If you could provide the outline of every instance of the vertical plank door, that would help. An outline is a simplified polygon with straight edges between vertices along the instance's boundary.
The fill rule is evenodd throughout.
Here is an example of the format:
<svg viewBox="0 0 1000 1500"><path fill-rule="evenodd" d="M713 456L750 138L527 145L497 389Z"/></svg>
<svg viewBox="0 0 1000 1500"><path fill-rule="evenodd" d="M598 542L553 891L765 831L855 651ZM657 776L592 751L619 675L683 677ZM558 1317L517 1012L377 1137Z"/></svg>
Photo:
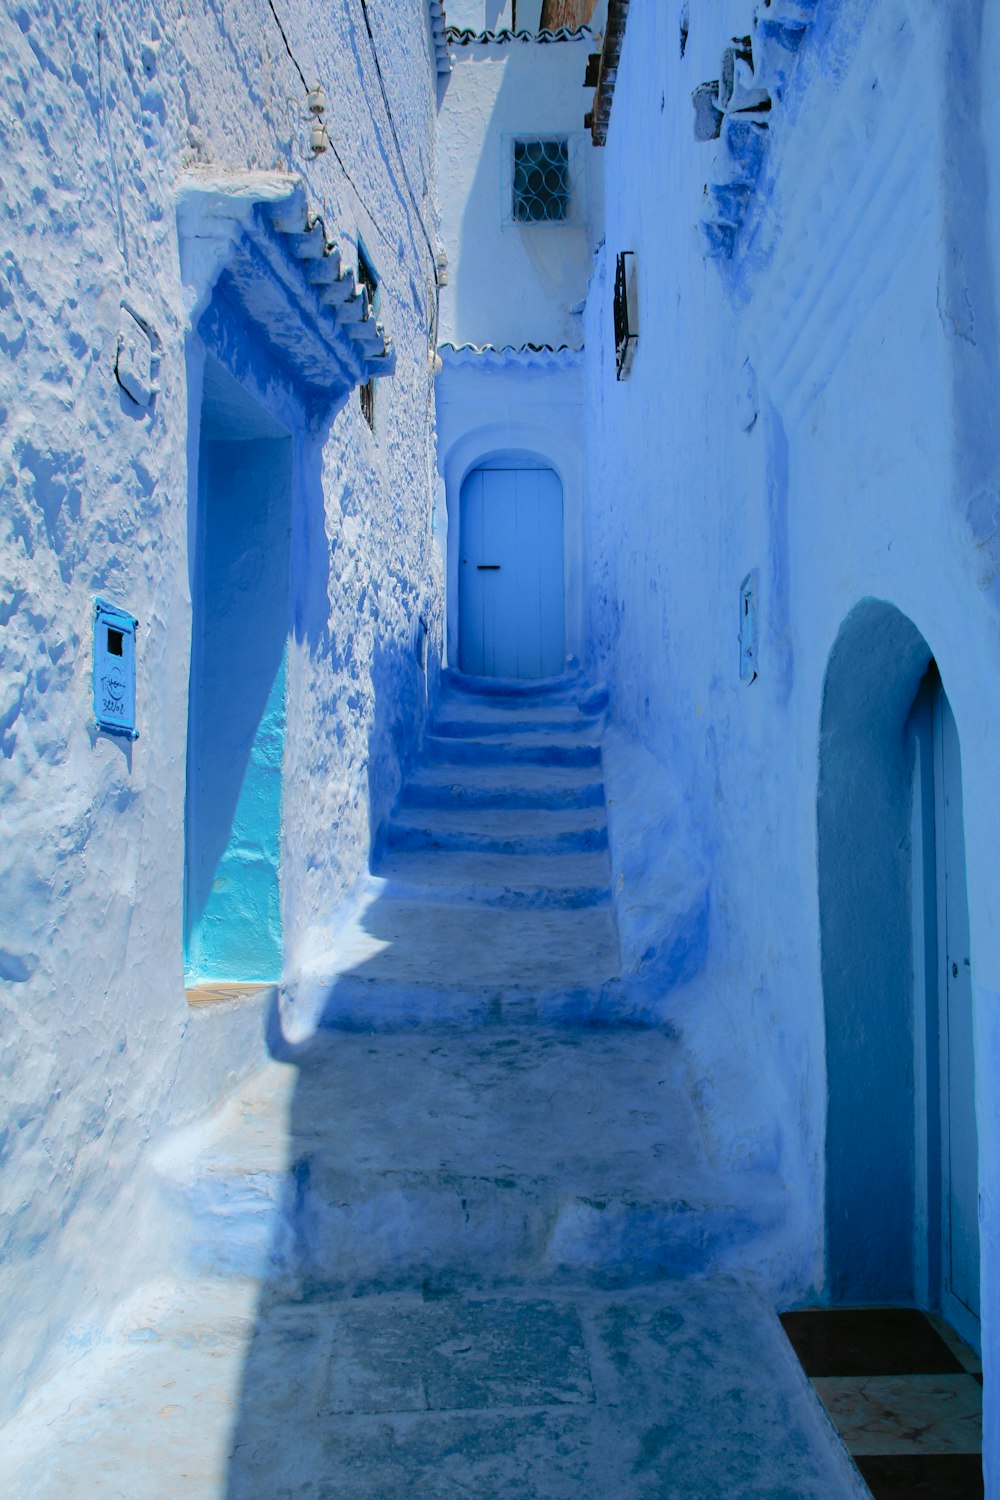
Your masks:
<svg viewBox="0 0 1000 1500"><path fill-rule="evenodd" d="M550 468L491 468L472 471L462 487L460 524L460 668L469 674L515 678L538 678L557 675L564 669L565 651L562 490L558 476Z"/></svg>

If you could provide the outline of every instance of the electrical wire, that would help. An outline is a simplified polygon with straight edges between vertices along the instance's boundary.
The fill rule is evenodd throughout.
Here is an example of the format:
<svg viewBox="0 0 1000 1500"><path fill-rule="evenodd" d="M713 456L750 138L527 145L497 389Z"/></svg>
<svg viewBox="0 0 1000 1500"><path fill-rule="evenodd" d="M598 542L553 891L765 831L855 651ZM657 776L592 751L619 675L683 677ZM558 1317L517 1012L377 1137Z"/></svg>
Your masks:
<svg viewBox="0 0 1000 1500"><path fill-rule="evenodd" d="M433 337L435 343L440 311L440 288L435 254L432 241L407 172L406 163L386 89L366 0L360 0L384 106L399 158L402 175L429 254L435 292L435 311ZM351 176L329 133L325 132L327 142L334 157L355 194L367 213L377 233L389 250L395 255L396 247L375 219L365 198ZM300 79L304 92L308 95L310 86L293 51L273 0L267 1L289 57Z"/></svg>
<svg viewBox="0 0 1000 1500"><path fill-rule="evenodd" d="M288 38L277 11L273 0L268 0L268 4L282 38L286 50L298 74L305 92L309 94L309 86L301 68L293 52Z"/></svg>
<svg viewBox="0 0 1000 1500"><path fill-rule="evenodd" d="M406 163L385 84L369 13L367 0L360 0L362 13L364 18L383 102L399 158L403 178L427 246L436 285L438 280L435 254L431 239L406 168Z"/></svg>
<svg viewBox="0 0 1000 1500"><path fill-rule="evenodd" d="M369 216L376 232L390 251L395 254L397 248L371 214L367 201L361 191L357 186L328 132L325 132L326 140L333 155L351 188ZM281 21L273 0L268 0L268 4L282 39L286 51L300 79L304 91L308 96L310 88L303 71L291 47L288 36Z"/></svg>

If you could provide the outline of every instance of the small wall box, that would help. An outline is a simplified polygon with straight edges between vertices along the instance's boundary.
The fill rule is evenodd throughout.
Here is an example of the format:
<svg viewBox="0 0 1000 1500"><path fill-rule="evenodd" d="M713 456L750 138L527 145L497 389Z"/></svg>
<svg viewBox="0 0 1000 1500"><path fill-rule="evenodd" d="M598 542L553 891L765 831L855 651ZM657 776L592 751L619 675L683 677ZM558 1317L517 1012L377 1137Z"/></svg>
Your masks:
<svg viewBox="0 0 1000 1500"><path fill-rule="evenodd" d="M100 730L134 740L139 737L135 724L135 644L138 621L134 616L98 598L95 602L93 670L94 710L97 726Z"/></svg>

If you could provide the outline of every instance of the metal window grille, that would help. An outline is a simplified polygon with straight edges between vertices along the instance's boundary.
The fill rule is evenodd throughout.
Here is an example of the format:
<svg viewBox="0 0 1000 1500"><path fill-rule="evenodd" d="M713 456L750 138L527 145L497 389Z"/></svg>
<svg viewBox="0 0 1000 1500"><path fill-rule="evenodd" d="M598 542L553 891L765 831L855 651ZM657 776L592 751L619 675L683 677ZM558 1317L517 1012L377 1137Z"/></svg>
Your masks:
<svg viewBox="0 0 1000 1500"><path fill-rule="evenodd" d="M378 309L379 285L378 276L359 242L358 249L358 266L357 281L359 286L367 290L369 302L374 314ZM360 404L362 413L373 432L375 428L375 395L376 379L373 377L359 387Z"/></svg>
<svg viewBox="0 0 1000 1500"><path fill-rule="evenodd" d="M513 148L512 218L515 223L563 223L570 219L571 194L569 141L565 138L515 140Z"/></svg>

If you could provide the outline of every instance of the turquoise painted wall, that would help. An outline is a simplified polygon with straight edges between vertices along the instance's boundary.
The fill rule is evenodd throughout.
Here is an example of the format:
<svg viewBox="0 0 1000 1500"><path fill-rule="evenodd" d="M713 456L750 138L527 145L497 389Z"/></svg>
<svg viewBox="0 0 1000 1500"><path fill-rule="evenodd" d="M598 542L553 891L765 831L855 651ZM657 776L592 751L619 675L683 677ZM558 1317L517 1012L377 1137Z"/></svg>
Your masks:
<svg viewBox="0 0 1000 1500"><path fill-rule="evenodd" d="M283 963L280 882L282 775L285 728L285 688L289 609L289 564L292 454L290 438L244 436L228 440L211 436L218 428L207 402L200 454L189 729L185 954L188 983L209 980L277 980ZM226 431L254 431L244 408L239 424L227 413ZM261 422L270 432L275 424L261 412Z"/></svg>

